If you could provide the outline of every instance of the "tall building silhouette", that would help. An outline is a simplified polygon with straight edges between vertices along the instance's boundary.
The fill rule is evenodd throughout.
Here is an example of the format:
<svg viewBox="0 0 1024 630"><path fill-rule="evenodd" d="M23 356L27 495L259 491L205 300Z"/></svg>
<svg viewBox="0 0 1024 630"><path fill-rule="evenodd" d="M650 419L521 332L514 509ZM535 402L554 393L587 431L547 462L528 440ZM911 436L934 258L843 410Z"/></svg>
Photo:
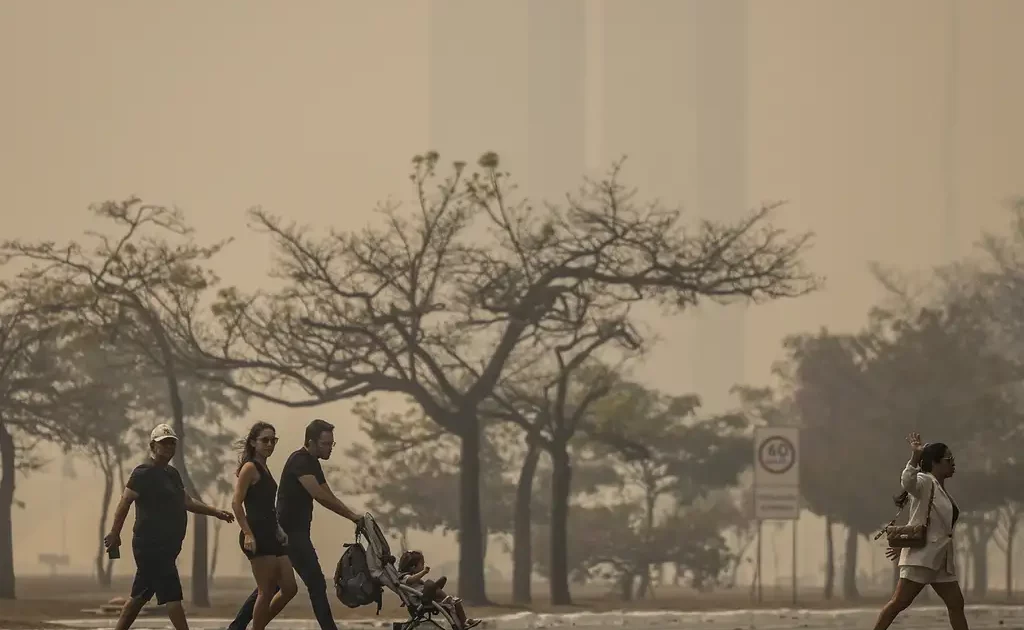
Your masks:
<svg viewBox="0 0 1024 630"><path fill-rule="evenodd" d="M696 172L695 176L696 210L705 217L723 221L735 220L750 209L751 201L748 197L748 20L746 0L717 0L713 2L695 2L695 72L693 88L696 106ZM746 307L738 304L723 308L706 305L698 310L695 332L694 383L706 406L720 408L729 404L728 389L745 380L746 332Z"/></svg>
<svg viewBox="0 0 1024 630"><path fill-rule="evenodd" d="M428 147L440 151L445 163L457 158L473 162L482 151L493 150L501 155L502 165L532 200L562 201L566 192L576 192L584 173L603 176L613 161L626 156L624 182L639 189L640 202L658 199L668 206L683 206L686 222L702 218L732 221L750 208L747 192L747 20L745 0L647 0L641 3L611 3L601 0L529 1L513 3L476 3L463 0L432 0L429 9ZM668 332L677 346L673 391L697 391L711 408L727 405L729 387L745 379L745 307L724 308L708 304L677 320L689 333Z"/></svg>

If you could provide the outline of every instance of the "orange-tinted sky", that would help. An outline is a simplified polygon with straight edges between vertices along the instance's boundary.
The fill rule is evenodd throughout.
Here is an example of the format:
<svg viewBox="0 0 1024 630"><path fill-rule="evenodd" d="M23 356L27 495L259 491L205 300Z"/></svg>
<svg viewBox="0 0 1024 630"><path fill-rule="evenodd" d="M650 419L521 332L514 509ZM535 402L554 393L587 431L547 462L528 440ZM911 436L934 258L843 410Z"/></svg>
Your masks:
<svg viewBox="0 0 1024 630"><path fill-rule="evenodd" d="M406 194L409 157L432 147L453 161L494 149L528 192L550 199L576 186L584 169L603 171L614 157L629 154L625 176L643 195L682 205L695 216L728 216L763 201L789 200L776 216L781 225L818 233L808 263L828 279L825 290L803 299L749 308L742 320L711 307L695 315L654 320L664 339L638 374L648 383L674 392L699 391L721 405L732 381L765 382L783 335L824 326L840 329L858 326L879 291L866 269L870 259L907 267L927 267L967 253L982 228L1002 227L1004 200L1024 191L1024 81L1017 67L1024 50L1017 31L1024 18L1024 3L1008 0L959 3L955 70L950 72L950 3L930 0L792 0L698 5L694 0L450 2L251 1L247 3L8 0L0 5L0 191L6 237L72 239L88 226L88 203L136 194L151 202L180 205L208 238L238 237L216 267L227 282L253 286L269 266L267 243L244 230L244 210L255 204L300 222L342 228L363 225L377 200ZM35 554L60 542L56 465L21 482L17 494L28 506L15 512L17 570L42 571ZM67 486L67 508L89 525L68 532L75 568L86 571L95 541L96 477L79 463L80 478ZM261 406L254 411L277 422L287 449L311 414ZM338 545L328 515L318 515L315 535L326 550ZM244 568L231 537L225 541L221 567L230 573ZM820 535L809 533L814 550L802 554L802 572L815 571ZM344 405L321 411L352 430ZM955 77L953 108L947 98L948 77ZM953 194L953 221L946 214L946 193ZM804 531L820 531L820 523L808 516Z"/></svg>

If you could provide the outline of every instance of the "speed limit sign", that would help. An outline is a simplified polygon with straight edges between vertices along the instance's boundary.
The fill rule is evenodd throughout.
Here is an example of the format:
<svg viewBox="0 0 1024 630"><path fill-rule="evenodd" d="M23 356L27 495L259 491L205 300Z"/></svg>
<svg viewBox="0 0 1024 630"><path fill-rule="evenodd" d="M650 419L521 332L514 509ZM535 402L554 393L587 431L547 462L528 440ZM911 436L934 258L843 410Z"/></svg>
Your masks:
<svg viewBox="0 0 1024 630"><path fill-rule="evenodd" d="M754 451L755 484L762 487L769 486L782 486L795 487L799 486L799 430L794 427L773 427L755 429Z"/></svg>

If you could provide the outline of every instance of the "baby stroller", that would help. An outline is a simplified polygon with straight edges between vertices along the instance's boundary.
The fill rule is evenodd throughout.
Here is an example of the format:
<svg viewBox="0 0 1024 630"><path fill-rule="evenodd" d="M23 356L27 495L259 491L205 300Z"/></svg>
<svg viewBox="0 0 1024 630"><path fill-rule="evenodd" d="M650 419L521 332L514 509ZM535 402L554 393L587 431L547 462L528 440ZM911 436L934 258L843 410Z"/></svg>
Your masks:
<svg viewBox="0 0 1024 630"><path fill-rule="evenodd" d="M360 539L366 539L365 564L374 588L378 590L375 600L378 604L378 614L380 609L380 587L387 588L398 596L409 615L408 621L394 623L393 630L412 630L426 622L442 630L462 630L462 625L452 611L415 588L401 583L399 573L386 538L372 516L367 513L363 517L356 530L356 542L345 546L349 549L339 562L335 577L335 583L339 599L350 606L359 605L350 603L343 598L343 592L346 588L343 567L347 557L357 547L355 557L362 548ZM351 577L352 570L350 561L348 582L359 581ZM371 585L358 584L357 588Z"/></svg>

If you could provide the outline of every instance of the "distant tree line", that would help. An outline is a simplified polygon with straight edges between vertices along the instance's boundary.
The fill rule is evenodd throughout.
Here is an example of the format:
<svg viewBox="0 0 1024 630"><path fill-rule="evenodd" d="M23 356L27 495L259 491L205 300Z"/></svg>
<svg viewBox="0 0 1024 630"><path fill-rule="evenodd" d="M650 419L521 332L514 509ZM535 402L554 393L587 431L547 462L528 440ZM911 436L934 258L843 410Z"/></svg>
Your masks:
<svg viewBox="0 0 1024 630"><path fill-rule="evenodd" d="M909 457L898 437L916 429L928 440L948 443L958 460L952 491L962 510L957 539L957 567L962 580L978 598L988 592L990 551L1000 550L1005 556L1006 595L1011 598L1015 584L1015 553L1024 505L1024 491L1019 481L1024 470L1024 317L1024 202L1010 207L1010 229L1001 235L985 234L971 257L931 270L894 270L875 263L871 268L884 291L884 300L869 311L866 324L861 330L843 333L826 330L787 337L771 387L743 389L747 410L754 421L801 427L801 492L809 510L826 518L826 597L832 597L836 582L833 525L845 526L842 584L845 598L858 598L857 551L895 512L885 493L897 490L897 472Z"/></svg>
<svg viewBox="0 0 1024 630"><path fill-rule="evenodd" d="M373 494L371 506L396 533L439 527L459 532L459 593L471 602L486 602L485 557L489 544L503 540L512 547L516 601L529 602L531 573L548 576L553 603L570 603L572 580L612 579L624 597L644 596L668 566L672 579L706 589L735 574L738 546L749 540L750 520L736 482L749 461L751 425L759 419L743 404L731 413L706 414L695 395L670 396L635 383L631 373L655 340L633 313L638 303L656 304L673 317L702 302L765 301L803 296L821 283L801 262L811 235L787 233L768 222L774 206L762 207L733 222L687 219L677 210L641 200L620 181L620 165L556 203L542 204L520 197L494 154L484 154L472 171L459 161L441 175L437 153L412 160L412 207L383 204L371 226L321 234L257 209L250 213L253 227L273 243L275 269L270 288L251 291L221 286L209 266L226 243L200 244L179 210L128 199L93 206L100 227L71 243L6 241L0 251L7 273L0 313L0 597L14 597L11 522L17 472L39 465L32 446L43 440L90 458L104 474L102 530L125 468L139 456L137 427L170 418L183 443L174 461L190 491L214 503L230 481L224 418L243 414L252 399L308 408L343 399L362 399L358 409L372 447L349 455L357 490ZM202 518L194 522L192 603L209 605L209 534ZM384 395L408 413L382 414L375 402ZM96 566L100 580L110 580L97 535Z"/></svg>

